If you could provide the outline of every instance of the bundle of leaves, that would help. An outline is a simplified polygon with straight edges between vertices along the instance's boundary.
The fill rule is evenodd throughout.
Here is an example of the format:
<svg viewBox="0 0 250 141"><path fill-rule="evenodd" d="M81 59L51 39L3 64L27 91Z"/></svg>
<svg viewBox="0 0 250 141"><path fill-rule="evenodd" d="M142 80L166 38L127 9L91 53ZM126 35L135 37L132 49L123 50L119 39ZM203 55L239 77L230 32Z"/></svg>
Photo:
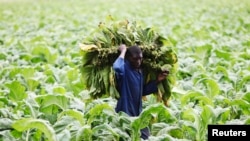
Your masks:
<svg viewBox="0 0 250 141"><path fill-rule="evenodd" d="M116 88L116 82L114 72L112 66L114 62L119 55L118 47L122 44L124 44L128 47L135 45L139 46L143 52L143 60L142 64L145 81L144 84L151 80L156 79L158 73L166 70L170 72L169 76L163 81L158 85L159 90L157 93L157 98L159 101L163 101L166 106L171 94L172 85L176 82L175 81L176 65L177 61L177 56L170 41L158 33L152 27L148 27L144 28L135 21L129 22L128 20L122 21L117 21L111 20L110 23L100 23L95 31L85 38L80 45L82 53L82 61L81 70L83 78L86 80L86 88L89 89L91 97L96 99L101 97L110 96L115 98L119 98L119 94Z"/></svg>

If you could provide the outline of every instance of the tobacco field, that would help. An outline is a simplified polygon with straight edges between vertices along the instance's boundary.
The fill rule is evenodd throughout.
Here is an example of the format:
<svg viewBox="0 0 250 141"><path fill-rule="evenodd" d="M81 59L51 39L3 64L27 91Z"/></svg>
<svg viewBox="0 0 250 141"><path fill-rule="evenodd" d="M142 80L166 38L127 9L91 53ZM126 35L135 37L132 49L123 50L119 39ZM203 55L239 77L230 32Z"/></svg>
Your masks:
<svg viewBox="0 0 250 141"><path fill-rule="evenodd" d="M147 126L150 128L151 134L148 141L207 141L207 125L212 124L250 124L250 0L244 0L155 0L46 0L0 0L0 141L120 141L140 141L139 130ZM79 44L97 28L100 23L111 18L118 20L135 21L143 27L151 27L170 41L178 57L177 66L175 74L176 80L172 88L172 93L168 106L155 100L154 95L147 96L147 101L143 101L143 111L139 117L130 117L125 114L115 112L116 99L109 97L93 99L90 95L90 91L86 86L86 78L81 75L82 55Z"/></svg>

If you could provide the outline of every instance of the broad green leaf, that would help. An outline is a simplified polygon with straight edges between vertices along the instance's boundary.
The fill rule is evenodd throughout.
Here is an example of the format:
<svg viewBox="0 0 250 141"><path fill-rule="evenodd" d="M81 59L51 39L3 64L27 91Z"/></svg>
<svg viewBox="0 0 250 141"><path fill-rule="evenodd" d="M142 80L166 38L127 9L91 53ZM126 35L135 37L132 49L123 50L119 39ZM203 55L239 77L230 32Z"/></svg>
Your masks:
<svg viewBox="0 0 250 141"><path fill-rule="evenodd" d="M0 131L3 130L7 130L13 128L11 126L13 122L11 119L7 118L0 118Z"/></svg>
<svg viewBox="0 0 250 141"><path fill-rule="evenodd" d="M76 141L83 141L81 140L88 141L92 141L92 136L93 132L90 126L86 125L84 125L84 126L80 128L77 132L76 137Z"/></svg>
<svg viewBox="0 0 250 141"><path fill-rule="evenodd" d="M115 112L113 108L108 104L106 103L102 103L104 104L98 104L91 108L86 114L86 116L88 120L87 121L88 125L90 124L95 120L96 116L98 116L102 115L103 111L105 110L109 110L113 111L113 113Z"/></svg>
<svg viewBox="0 0 250 141"><path fill-rule="evenodd" d="M246 85L249 84L250 84L250 75L246 76L245 76L241 79L237 88L240 90L244 89L245 88L246 90Z"/></svg>
<svg viewBox="0 0 250 141"><path fill-rule="evenodd" d="M9 104L8 103L8 99L6 97L0 96L0 102L1 102L5 105ZM1 109L1 104L0 107Z"/></svg>
<svg viewBox="0 0 250 141"><path fill-rule="evenodd" d="M57 141L56 135L54 130L50 124L49 125L48 121L40 119L24 118L22 119L20 119L16 121L12 124L12 127L16 130L22 132L29 129L35 128L41 130L45 135L49 141Z"/></svg>
<svg viewBox="0 0 250 141"><path fill-rule="evenodd" d="M242 99L234 99L236 100L232 100L231 104L230 102L231 106L236 106L241 110L243 110L241 111L247 115L248 114L250 114L250 103Z"/></svg>
<svg viewBox="0 0 250 141"><path fill-rule="evenodd" d="M168 130L167 133L173 137L178 139L182 139L184 135L183 136L184 133L181 128L177 127L172 127L168 129L166 130Z"/></svg>
<svg viewBox="0 0 250 141"><path fill-rule="evenodd" d="M183 138L183 132L181 128L176 126L172 126L167 123L155 123L157 124L153 124L152 127L152 135L156 136L160 136L166 134L167 134L175 138Z"/></svg>
<svg viewBox="0 0 250 141"><path fill-rule="evenodd" d="M18 81L12 81L12 82L5 85L9 88L10 92L8 96L10 99L17 102L18 101L20 101L26 98L27 96L27 94L25 92L25 87Z"/></svg>
<svg viewBox="0 0 250 141"><path fill-rule="evenodd" d="M116 131L115 128L114 128L108 124L106 123L99 125L94 127L92 130L93 134L95 134L97 137L101 135L99 132L100 131L104 132L104 133L107 137L109 133L110 134L112 135L114 139L118 140L119 139L119 135Z"/></svg>
<svg viewBox="0 0 250 141"><path fill-rule="evenodd" d="M197 60L201 61L202 64L207 64L208 62L208 58L209 58L211 54L212 46L208 44L206 45L195 47L193 49L195 53Z"/></svg>
<svg viewBox="0 0 250 141"><path fill-rule="evenodd" d="M58 86L53 88L53 93L56 94L65 94L66 92L65 88L61 86Z"/></svg>
<svg viewBox="0 0 250 141"><path fill-rule="evenodd" d="M153 137L155 136L150 136L148 140L153 141L174 141L179 139L174 138L167 134L164 134L159 136Z"/></svg>
<svg viewBox="0 0 250 141"><path fill-rule="evenodd" d="M200 100L198 101L204 105L209 105L214 106L214 105L213 101L214 103L213 99L209 98L210 97L200 96L202 97L197 97L198 100Z"/></svg>
<svg viewBox="0 0 250 141"><path fill-rule="evenodd" d="M13 69L12 67L9 71L9 75L10 79L13 79L15 77L17 77L15 76L21 72L21 68L15 67Z"/></svg>
<svg viewBox="0 0 250 141"><path fill-rule="evenodd" d="M232 54L219 49L215 49L215 53L217 57L222 58L228 61L230 61Z"/></svg>
<svg viewBox="0 0 250 141"><path fill-rule="evenodd" d="M242 99L248 101L246 102L250 103L250 92L248 92L244 94L242 98ZM0 97L0 99L1 99L1 98Z"/></svg>
<svg viewBox="0 0 250 141"><path fill-rule="evenodd" d="M38 112L39 105L38 107L37 103L35 103L34 99L29 99L31 100L25 100L25 104L26 104L32 117L33 118L37 118L39 115L39 110Z"/></svg>
<svg viewBox="0 0 250 141"><path fill-rule="evenodd" d="M225 124L226 121L229 120L231 115L230 114L231 110L230 112L230 108L225 108L220 107L213 109L213 111L214 115L215 113L215 117L216 119L212 122L217 122L214 124Z"/></svg>
<svg viewBox="0 0 250 141"><path fill-rule="evenodd" d="M38 96L35 98L38 104L39 104L41 109L45 108L49 108L47 107L55 105L59 107L60 109L65 110L67 109L69 105L69 101L68 97L67 97L64 95L51 95L47 94L49 95L42 95Z"/></svg>
<svg viewBox="0 0 250 141"><path fill-rule="evenodd" d="M28 78L26 82L27 83L27 87L29 91L33 91L39 86L40 82L39 81L32 78Z"/></svg>
<svg viewBox="0 0 250 141"><path fill-rule="evenodd" d="M189 109L191 108L187 109L181 112L181 118L184 120L194 122L196 120L195 116L197 116L193 109Z"/></svg>
<svg viewBox="0 0 250 141"><path fill-rule="evenodd" d="M171 111L167 109L163 109L159 111L158 110L157 121L157 122L161 122L170 123L168 124L173 123L177 120L173 114L172 112L171 114ZM154 112L156 112L155 110Z"/></svg>
<svg viewBox="0 0 250 141"><path fill-rule="evenodd" d="M12 114L11 110L10 112L8 108L0 108L0 116L3 118L8 118L12 117L13 112Z"/></svg>
<svg viewBox="0 0 250 141"><path fill-rule="evenodd" d="M77 69L73 69L68 71L67 72L67 76L69 81L72 82L78 79L79 77L79 73ZM82 77L82 76L81 75L81 77Z"/></svg>
<svg viewBox="0 0 250 141"><path fill-rule="evenodd" d="M162 133L161 131L160 133L161 130L170 126L169 124L162 122L158 122L160 123L154 123L151 128L151 135L156 136L160 136L158 135ZM165 132L163 133L165 134L167 133Z"/></svg>
<svg viewBox="0 0 250 141"><path fill-rule="evenodd" d="M250 123L250 116L247 120L246 118L244 125L245 124L249 125Z"/></svg>
<svg viewBox="0 0 250 141"><path fill-rule="evenodd" d="M56 53L52 53L52 49L47 46L41 45L39 45L35 47L32 49L32 54L37 56L37 57L41 58L41 61L47 62L53 64L57 58L57 54Z"/></svg>
<svg viewBox="0 0 250 141"><path fill-rule="evenodd" d="M198 82L197 81L195 85L199 84L200 83L206 86L206 90L204 91L206 91L206 95L210 98L212 98L220 93L220 89L217 82L213 79L205 78L204 79L200 79Z"/></svg>
<svg viewBox="0 0 250 141"><path fill-rule="evenodd" d="M203 127L203 128L207 127L207 124L212 122L214 120L212 119L216 117L215 116L213 112L213 107L206 105L207 106L203 106L202 109L201 115L200 115L202 123L201 123Z"/></svg>
<svg viewBox="0 0 250 141"><path fill-rule="evenodd" d="M75 109L81 111L85 111L85 104L87 103L83 103L85 102L81 99L74 97L74 99L73 97L71 101L70 99L70 108Z"/></svg>
<svg viewBox="0 0 250 141"><path fill-rule="evenodd" d="M85 123L83 113L79 112L80 111L73 110L67 109L69 110L64 111L61 113L59 113L61 114L57 117L60 118L65 115L70 116L74 118L79 121L82 125Z"/></svg>
<svg viewBox="0 0 250 141"><path fill-rule="evenodd" d="M3 141L12 141L16 140L15 136L21 137L20 134L19 132L19 136L17 135L18 133L16 135L16 131L15 133L13 132L9 132L8 130L6 131L0 131L0 140Z"/></svg>
<svg viewBox="0 0 250 141"><path fill-rule="evenodd" d="M26 80L29 78L33 77L35 73L36 70L35 69L31 67L26 67L28 68L21 68L21 72L20 72L24 77Z"/></svg>
<svg viewBox="0 0 250 141"><path fill-rule="evenodd" d="M220 66L216 66L215 70L213 71L213 75L220 74L222 73L223 74L219 76L221 77L225 77L228 78L228 74L229 76L228 71L226 68L227 67Z"/></svg>
<svg viewBox="0 0 250 141"><path fill-rule="evenodd" d="M184 106L188 104L190 102L195 102L196 98L198 97L202 97L203 95L203 94L197 91L190 91L188 92L184 95L181 97L181 105Z"/></svg>
<svg viewBox="0 0 250 141"><path fill-rule="evenodd" d="M80 129L81 125L78 123L80 122L74 122L76 121L73 117L69 116L62 116L62 117L57 119L57 120L53 125L53 127L56 133L57 134L63 132L66 128L66 130L71 129L72 125L77 125Z"/></svg>
<svg viewBox="0 0 250 141"><path fill-rule="evenodd" d="M5 60L7 55L4 53L0 53L0 60Z"/></svg>
<svg viewBox="0 0 250 141"><path fill-rule="evenodd" d="M69 130L64 130L58 134L56 134L58 141L69 141L71 138L71 134Z"/></svg>
<svg viewBox="0 0 250 141"><path fill-rule="evenodd" d="M180 126L184 132L185 133L184 135L187 139L192 140L196 140L196 135L198 131L196 130L199 130L195 127L193 122L185 120L183 122L181 119L180 124Z"/></svg>
<svg viewBox="0 0 250 141"><path fill-rule="evenodd" d="M162 104L154 104L149 106L145 109L142 112L139 116L140 117L137 117L131 122L131 126L133 130L133 136L132 138L136 140L138 137L140 129L142 129L148 126L153 118L158 116L159 120L165 121L168 122L173 122L175 120L167 110L165 106ZM162 119L165 118L164 120Z"/></svg>

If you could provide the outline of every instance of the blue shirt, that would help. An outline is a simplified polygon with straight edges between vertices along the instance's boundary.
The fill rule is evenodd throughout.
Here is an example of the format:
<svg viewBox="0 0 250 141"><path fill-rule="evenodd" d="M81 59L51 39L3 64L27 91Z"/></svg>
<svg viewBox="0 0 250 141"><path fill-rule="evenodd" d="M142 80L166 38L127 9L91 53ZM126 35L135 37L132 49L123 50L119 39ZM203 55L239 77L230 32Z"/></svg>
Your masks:
<svg viewBox="0 0 250 141"><path fill-rule="evenodd" d="M115 111L118 112L122 111L126 113L131 116L137 116L141 113L142 109L142 96L157 92L157 85L156 81L152 81L144 85L143 76L142 72L138 71L137 71L131 67L130 63L126 60L120 57L118 57L114 63L113 68L115 72L117 81L118 89L120 96L117 103Z"/></svg>

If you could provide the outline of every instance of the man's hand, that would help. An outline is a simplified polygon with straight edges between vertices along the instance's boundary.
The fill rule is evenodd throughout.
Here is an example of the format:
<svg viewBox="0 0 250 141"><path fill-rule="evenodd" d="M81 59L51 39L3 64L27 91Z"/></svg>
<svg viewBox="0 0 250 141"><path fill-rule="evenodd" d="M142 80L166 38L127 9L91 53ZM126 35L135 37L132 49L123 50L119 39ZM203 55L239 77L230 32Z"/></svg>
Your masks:
<svg viewBox="0 0 250 141"><path fill-rule="evenodd" d="M121 58L125 58L125 56L127 49L126 45L122 44L119 46L119 51L121 52L119 56Z"/></svg>
<svg viewBox="0 0 250 141"><path fill-rule="evenodd" d="M168 76L169 72L170 71L163 71L159 74L158 75L157 82L159 83L160 82L166 78Z"/></svg>
<svg viewBox="0 0 250 141"><path fill-rule="evenodd" d="M119 46L119 51L122 52L126 52L127 48L126 45L122 44Z"/></svg>

